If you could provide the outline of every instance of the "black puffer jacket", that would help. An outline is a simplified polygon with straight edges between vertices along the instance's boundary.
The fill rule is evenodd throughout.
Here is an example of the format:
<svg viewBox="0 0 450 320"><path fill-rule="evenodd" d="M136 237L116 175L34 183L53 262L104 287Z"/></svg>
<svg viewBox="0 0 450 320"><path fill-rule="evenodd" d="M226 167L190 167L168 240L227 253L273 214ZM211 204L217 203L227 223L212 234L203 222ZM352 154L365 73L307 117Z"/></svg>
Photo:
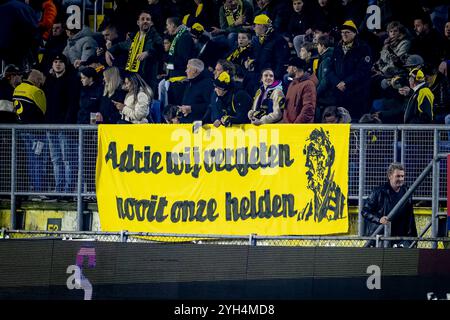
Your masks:
<svg viewBox="0 0 450 320"><path fill-rule="evenodd" d="M361 213L366 221L366 235L369 236L375 231L380 224L380 218L389 214L396 204L398 202L394 202L395 192L391 187L388 181L387 183L375 189L366 201ZM415 223L412 203L412 199L410 197L405 204L400 209L397 213L391 220L391 236L402 236L417 237L417 231ZM407 188L403 185L399 191L400 193L398 199L407 192Z"/></svg>

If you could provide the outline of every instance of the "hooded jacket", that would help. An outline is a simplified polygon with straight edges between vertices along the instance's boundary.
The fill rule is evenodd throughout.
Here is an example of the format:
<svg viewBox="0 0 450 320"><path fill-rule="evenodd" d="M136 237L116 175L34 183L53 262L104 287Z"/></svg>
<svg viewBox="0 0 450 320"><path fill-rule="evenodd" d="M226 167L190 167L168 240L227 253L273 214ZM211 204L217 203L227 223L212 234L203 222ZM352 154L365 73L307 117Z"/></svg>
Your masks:
<svg viewBox="0 0 450 320"><path fill-rule="evenodd" d="M70 39L67 40L67 44L64 49L63 53L69 60L72 65L76 60L86 61L90 57L96 54L97 43L93 37L92 31L86 26L80 31L76 34Z"/></svg>

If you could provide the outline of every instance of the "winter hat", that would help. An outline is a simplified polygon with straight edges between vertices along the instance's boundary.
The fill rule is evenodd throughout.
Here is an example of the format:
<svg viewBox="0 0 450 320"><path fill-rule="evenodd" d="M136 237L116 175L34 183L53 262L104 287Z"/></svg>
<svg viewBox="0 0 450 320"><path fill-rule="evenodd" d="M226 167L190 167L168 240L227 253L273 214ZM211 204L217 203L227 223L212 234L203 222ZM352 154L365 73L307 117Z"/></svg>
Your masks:
<svg viewBox="0 0 450 320"><path fill-rule="evenodd" d="M230 88L231 82L231 78L227 71L223 71L214 81L214 86L223 90L227 90Z"/></svg>
<svg viewBox="0 0 450 320"><path fill-rule="evenodd" d="M340 30L349 30L355 33L359 33L358 32L357 28L355 24L352 20L346 20L342 25L340 28Z"/></svg>
<svg viewBox="0 0 450 320"><path fill-rule="evenodd" d="M200 23L194 23L191 28L190 34L191 33L193 37L198 38L200 38L203 34L205 29L204 28Z"/></svg>
<svg viewBox="0 0 450 320"><path fill-rule="evenodd" d="M420 82L426 81L425 80L425 76L423 72L420 68L414 68L414 69L410 71L409 76L413 78L414 78L415 81Z"/></svg>
<svg viewBox="0 0 450 320"><path fill-rule="evenodd" d="M266 15L264 14L260 14L254 18L254 24L256 24L267 25L272 23L271 19Z"/></svg>
<svg viewBox="0 0 450 320"><path fill-rule="evenodd" d="M66 56L62 54L57 54L53 57L52 62L55 62L53 61L58 60L62 62L67 66L68 65L68 61Z"/></svg>

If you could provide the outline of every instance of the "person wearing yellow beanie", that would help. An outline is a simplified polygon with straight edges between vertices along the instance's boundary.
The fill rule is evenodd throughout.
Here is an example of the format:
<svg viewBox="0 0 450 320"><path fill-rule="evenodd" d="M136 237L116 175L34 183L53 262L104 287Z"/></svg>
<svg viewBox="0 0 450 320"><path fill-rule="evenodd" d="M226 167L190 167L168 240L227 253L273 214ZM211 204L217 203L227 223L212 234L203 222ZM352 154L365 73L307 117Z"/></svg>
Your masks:
<svg viewBox="0 0 450 320"><path fill-rule="evenodd" d="M289 59L290 54L290 50L288 46L288 43L279 33L275 32L272 26L272 21L268 15L264 14L256 15L253 21L254 23L254 30L258 40L254 47L254 54L256 58L255 65L255 72L259 73L266 68L271 68L274 72L276 78L280 79L283 77L285 69L284 66Z"/></svg>
<svg viewBox="0 0 450 320"><path fill-rule="evenodd" d="M251 97L243 90L237 87L231 78L229 72L223 71L214 81L215 92L218 97L211 102L211 119L215 127L223 126L227 127L233 124L241 124L249 122L247 115L251 105L252 101Z"/></svg>

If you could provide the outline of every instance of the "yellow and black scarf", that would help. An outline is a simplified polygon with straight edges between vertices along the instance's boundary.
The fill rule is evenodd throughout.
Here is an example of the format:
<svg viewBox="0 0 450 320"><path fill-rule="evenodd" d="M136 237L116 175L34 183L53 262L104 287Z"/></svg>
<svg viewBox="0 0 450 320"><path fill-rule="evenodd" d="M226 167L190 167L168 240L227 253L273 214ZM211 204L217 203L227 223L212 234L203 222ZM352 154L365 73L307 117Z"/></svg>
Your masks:
<svg viewBox="0 0 450 320"><path fill-rule="evenodd" d="M243 14L243 8L242 1L240 1L238 0L238 5L237 9L233 10L224 6L225 15L227 22L228 26L234 26L234 22Z"/></svg>
<svg viewBox="0 0 450 320"><path fill-rule="evenodd" d="M141 61L137 60L137 56L143 52L143 51L146 35L140 36L142 34L139 32L137 32L133 40L129 51L128 58L126 65L125 70L132 72L138 72L140 65Z"/></svg>
<svg viewBox="0 0 450 320"><path fill-rule="evenodd" d="M268 28L264 35L260 36L258 36L259 43L262 45L265 41L267 37L268 38L274 30L272 24L270 24L269 23Z"/></svg>
<svg viewBox="0 0 450 320"><path fill-rule="evenodd" d="M226 60L234 63L237 59L238 60L242 53L247 50L252 46L250 44L244 47L239 47L232 52L226 59Z"/></svg>
<svg viewBox="0 0 450 320"><path fill-rule="evenodd" d="M199 4L198 4L196 9L195 16L196 17L197 17L202 13L204 5L203 4L203 3Z"/></svg>

